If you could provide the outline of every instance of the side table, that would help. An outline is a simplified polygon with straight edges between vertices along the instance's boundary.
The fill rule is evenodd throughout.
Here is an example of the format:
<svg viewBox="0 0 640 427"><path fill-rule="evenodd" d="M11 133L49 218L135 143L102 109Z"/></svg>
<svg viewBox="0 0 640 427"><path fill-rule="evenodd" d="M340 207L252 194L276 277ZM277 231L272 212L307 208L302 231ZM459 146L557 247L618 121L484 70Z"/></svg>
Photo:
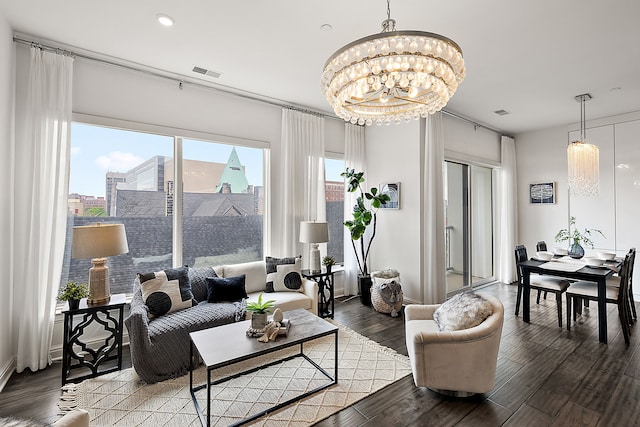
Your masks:
<svg viewBox="0 0 640 427"><path fill-rule="evenodd" d="M126 299L126 294L114 294L107 303L92 305L88 305L86 298L81 300L79 310L70 310L67 302L63 310L64 320L62 379L62 386L69 382L77 382L121 369L122 365L122 350L123 316ZM90 330L101 327L106 336L100 335L98 345L83 341L83 334L90 325L94 325ZM89 370L87 374L70 377L71 371L79 369L84 371Z"/></svg>
<svg viewBox="0 0 640 427"><path fill-rule="evenodd" d="M318 315L323 318L328 317L332 319L334 318L334 273L332 272L322 271L317 273L313 273L309 270L302 270L301 273L303 277L315 281L318 285Z"/></svg>

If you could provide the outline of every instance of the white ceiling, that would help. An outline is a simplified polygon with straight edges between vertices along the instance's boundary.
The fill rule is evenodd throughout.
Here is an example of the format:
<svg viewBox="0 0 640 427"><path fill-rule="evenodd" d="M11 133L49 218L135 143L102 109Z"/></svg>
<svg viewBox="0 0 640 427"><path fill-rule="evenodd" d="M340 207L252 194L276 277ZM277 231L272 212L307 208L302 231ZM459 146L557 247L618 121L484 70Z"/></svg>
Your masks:
<svg viewBox="0 0 640 427"><path fill-rule="evenodd" d="M66 0L62 2L47 0L0 0L0 11L16 32L191 77L196 78L326 112L332 112L320 89L320 77L325 61L332 53L351 41L380 31L380 23L386 16L386 0L326 0L313 2L298 0L187 0ZM391 0L391 15L397 22L397 29L435 32L451 38L461 46L467 67L467 77L445 109L509 134L578 122L581 107L573 98L579 94L590 92L594 98L586 104L587 120L640 110L640 0ZM194 65L222 73L218 80L191 72ZM156 16L160 12L175 18L176 25L167 29L158 24ZM497 116L494 110L509 110L509 115ZM322 24L330 24L333 30L321 31Z"/></svg>

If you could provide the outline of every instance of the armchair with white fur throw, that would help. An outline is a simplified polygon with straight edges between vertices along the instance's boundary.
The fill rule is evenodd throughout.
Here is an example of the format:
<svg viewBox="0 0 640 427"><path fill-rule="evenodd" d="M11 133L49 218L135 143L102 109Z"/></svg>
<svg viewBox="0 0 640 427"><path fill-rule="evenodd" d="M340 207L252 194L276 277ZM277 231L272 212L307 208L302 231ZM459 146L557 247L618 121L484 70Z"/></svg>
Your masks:
<svg viewBox="0 0 640 427"><path fill-rule="evenodd" d="M406 305L405 310L406 343L416 386L423 386L444 394L464 397L479 393L486 393L494 388L496 367L504 316L504 309L500 300L490 294L466 292L455 296L441 305Z"/></svg>

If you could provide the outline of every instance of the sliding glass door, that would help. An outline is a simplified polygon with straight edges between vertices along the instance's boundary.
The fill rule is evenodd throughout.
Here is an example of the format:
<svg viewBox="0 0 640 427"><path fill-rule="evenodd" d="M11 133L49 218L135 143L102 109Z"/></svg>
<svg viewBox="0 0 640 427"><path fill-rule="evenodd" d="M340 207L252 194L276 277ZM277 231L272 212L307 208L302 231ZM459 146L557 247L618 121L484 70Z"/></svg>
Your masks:
<svg viewBox="0 0 640 427"><path fill-rule="evenodd" d="M492 168L449 161L445 161L446 175L445 193L446 225L446 281L448 294L471 289L474 286L488 282L494 279L493 252L494 245L493 206L493 191Z"/></svg>

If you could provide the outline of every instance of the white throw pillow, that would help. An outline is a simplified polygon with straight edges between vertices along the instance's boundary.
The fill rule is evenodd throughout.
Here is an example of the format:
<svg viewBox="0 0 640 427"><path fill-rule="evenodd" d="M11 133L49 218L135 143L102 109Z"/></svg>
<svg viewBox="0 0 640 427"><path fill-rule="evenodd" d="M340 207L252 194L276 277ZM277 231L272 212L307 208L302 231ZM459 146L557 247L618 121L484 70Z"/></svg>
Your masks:
<svg viewBox="0 0 640 427"><path fill-rule="evenodd" d="M474 327L480 324L493 313L493 308L490 302L478 295L472 292L465 292L456 295L439 306L434 313L433 318L441 331L451 331L467 329Z"/></svg>
<svg viewBox="0 0 640 427"><path fill-rule="evenodd" d="M273 292L282 292L287 291L298 292L302 292L301 262L301 258L297 257L295 258L292 257L287 259L295 261L292 263L275 263L272 258L272 269L275 265L276 272L267 272L267 288L266 292L270 292L271 287L273 288ZM269 266L267 266L267 270L269 270Z"/></svg>

